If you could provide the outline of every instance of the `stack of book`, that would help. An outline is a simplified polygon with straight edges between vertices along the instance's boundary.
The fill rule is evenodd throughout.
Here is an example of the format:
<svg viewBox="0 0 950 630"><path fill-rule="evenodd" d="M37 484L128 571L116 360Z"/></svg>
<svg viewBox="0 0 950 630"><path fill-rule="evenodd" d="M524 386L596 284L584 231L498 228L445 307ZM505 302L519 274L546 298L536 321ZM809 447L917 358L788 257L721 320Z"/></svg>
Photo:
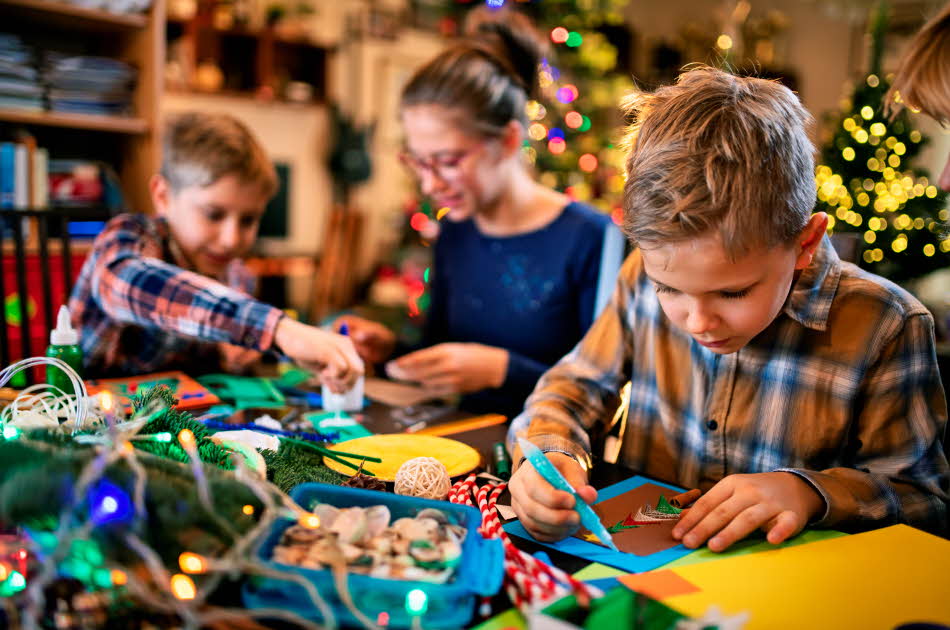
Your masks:
<svg viewBox="0 0 950 630"><path fill-rule="evenodd" d="M47 50L44 61L44 75L49 87L49 101L52 112L109 115L126 115L132 113L132 98L137 75L136 69L120 60L102 57L86 56L70 56Z"/></svg>
<svg viewBox="0 0 950 630"><path fill-rule="evenodd" d="M0 209L46 209L49 205L49 162L47 149L38 147L32 137L25 136L20 142L0 142Z"/></svg>
<svg viewBox="0 0 950 630"><path fill-rule="evenodd" d="M36 55L33 47L25 43L19 36L8 33L0 33L0 107L31 111L40 111L44 109L43 90L36 62Z"/></svg>

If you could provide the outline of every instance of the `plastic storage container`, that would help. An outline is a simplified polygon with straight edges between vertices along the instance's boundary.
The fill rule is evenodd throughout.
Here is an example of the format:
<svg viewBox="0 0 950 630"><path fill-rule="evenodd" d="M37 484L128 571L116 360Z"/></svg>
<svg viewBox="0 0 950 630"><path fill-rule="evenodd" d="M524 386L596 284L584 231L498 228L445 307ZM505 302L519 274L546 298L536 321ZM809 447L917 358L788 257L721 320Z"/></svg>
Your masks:
<svg viewBox="0 0 950 630"><path fill-rule="evenodd" d="M419 621L424 628L462 628L472 619L477 597L494 595L500 589L503 577L503 547L499 539L486 540L476 531L481 523L481 514L475 508L445 502L324 484L310 483L299 485L292 490L291 497L305 509L310 509L317 501L340 507L366 507L385 504L391 511L392 521L404 517L412 517L425 508L436 508L447 514L451 520L467 528L468 532L462 546L461 560L452 579L446 584L379 578L355 574L348 575L349 590L357 607L369 618L375 620L382 611L388 614L388 628L410 628L413 620L405 609L406 595L414 589L422 589L428 596L428 608ZM248 580L243 591L244 603L249 608L275 607L294 612L308 619L323 622L321 613L311 601L304 588L294 582L267 577L254 576ZM315 585L319 593L332 609L338 624L359 626L358 622L340 600L330 570L317 570L277 563L271 560L273 549L279 543L284 531L295 522L289 518L277 521L268 536L262 540L257 550L258 558L273 568L302 575Z"/></svg>

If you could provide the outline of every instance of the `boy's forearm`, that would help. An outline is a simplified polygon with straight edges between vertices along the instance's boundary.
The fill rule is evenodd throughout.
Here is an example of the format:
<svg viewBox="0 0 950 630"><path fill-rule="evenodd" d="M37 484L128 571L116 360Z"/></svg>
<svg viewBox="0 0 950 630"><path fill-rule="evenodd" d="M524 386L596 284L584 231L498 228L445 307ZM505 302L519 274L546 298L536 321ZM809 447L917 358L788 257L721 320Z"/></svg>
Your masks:
<svg viewBox="0 0 950 630"><path fill-rule="evenodd" d="M939 534L945 533L948 525L948 509L946 492L937 487L931 488L882 475L849 468L834 468L821 471L811 471L799 469L782 469L787 472L793 472L809 482L820 493L828 508L812 524L817 527L852 529L866 529L898 523L907 523L919 528Z"/></svg>
<svg viewBox="0 0 950 630"><path fill-rule="evenodd" d="M220 342L265 351L271 348L276 327L283 314L280 310L263 303L202 275L187 271L156 259L124 257L102 266L92 293L102 309L114 319L148 328L157 328L209 342Z"/></svg>

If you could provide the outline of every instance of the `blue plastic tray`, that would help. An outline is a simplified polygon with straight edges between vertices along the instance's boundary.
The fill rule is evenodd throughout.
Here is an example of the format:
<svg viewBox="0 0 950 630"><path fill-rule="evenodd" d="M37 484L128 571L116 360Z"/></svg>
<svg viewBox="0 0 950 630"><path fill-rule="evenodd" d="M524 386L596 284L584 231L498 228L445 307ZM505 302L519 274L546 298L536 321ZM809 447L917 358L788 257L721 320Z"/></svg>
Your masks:
<svg viewBox="0 0 950 630"><path fill-rule="evenodd" d="M375 578L365 575L349 574L348 585L353 601L366 616L374 621L382 611L389 615L388 628L411 628L412 619L405 609L406 594L413 589L420 588L428 595L428 608L420 620L424 628L461 628L469 622L474 611L477 597L493 595L500 589L503 577L503 549L500 539L486 540L476 531L481 523L481 514L472 507L387 493L307 482L294 488L290 496L302 507L309 509L318 501L339 507L366 507L384 504L391 510L392 520L404 517L412 517L425 508L436 508L447 514L451 520L467 528L468 532L462 546L461 560L451 581L444 584L414 581ZM294 612L310 620L322 622L322 616L299 583L258 576L248 579L243 590L244 603L249 608L275 607ZM339 598L329 570L317 570L277 563L271 560L273 549L279 542L283 533L295 521L281 518L259 545L257 552L259 558L273 568L299 574L311 581L331 608L340 625L358 625L357 621Z"/></svg>

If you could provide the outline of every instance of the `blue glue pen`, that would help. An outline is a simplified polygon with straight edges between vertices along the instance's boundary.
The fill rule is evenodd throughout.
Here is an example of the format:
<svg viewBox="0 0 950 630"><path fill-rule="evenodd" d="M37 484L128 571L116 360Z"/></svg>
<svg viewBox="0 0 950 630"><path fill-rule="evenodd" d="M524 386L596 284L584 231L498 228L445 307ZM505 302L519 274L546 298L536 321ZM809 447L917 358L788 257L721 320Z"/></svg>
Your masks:
<svg viewBox="0 0 950 630"><path fill-rule="evenodd" d="M581 524L599 538L603 544L615 551L620 551L612 540L611 536L591 507L582 499L570 484L539 448L526 439L518 437L518 443L526 459L545 480L557 489L570 493L575 499L574 509L578 512Z"/></svg>

